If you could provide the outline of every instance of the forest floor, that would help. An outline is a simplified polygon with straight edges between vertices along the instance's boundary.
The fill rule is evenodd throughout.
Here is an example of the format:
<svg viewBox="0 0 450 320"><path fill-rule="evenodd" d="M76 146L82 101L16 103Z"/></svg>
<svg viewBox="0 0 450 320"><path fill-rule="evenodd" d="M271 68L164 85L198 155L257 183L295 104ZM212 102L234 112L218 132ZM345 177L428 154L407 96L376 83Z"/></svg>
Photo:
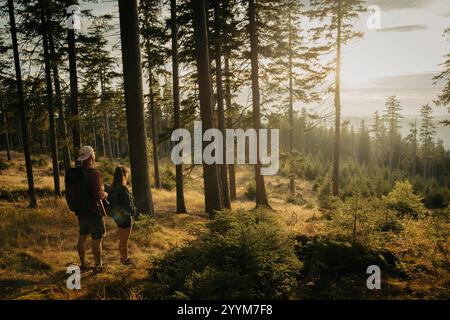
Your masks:
<svg viewBox="0 0 450 320"><path fill-rule="evenodd" d="M76 216L68 209L64 198L56 200L51 194L53 180L51 176L51 167L47 158L42 165L34 168L35 183L38 195L38 209L27 208L27 202L23 197L26 193L27 184L22 157L19 153L14 153L8 169L1 171L0 178L0 186L7 191L17 190L17 200L0 200L0 299L106 299L112 296L133 299L143 298L141 294L151 259L166 253L171 248L195 239L197 235L204 227L208 220L204 212L204 199L202 191L201 167L191 170L186 180L185 197L188 214L176 214L175 191L160 190L152 189L156 218L144 216L141 220L135 222L130 242L130 254L135 261L135 267L122 267L119 262L117 228L112 219L106 218L107 235L104 241L104 250L103 259L108 271L102 274L83 273L81 290L70 290L66 288L67 267L79 264L76 249L78 229ZM321 213L314 209L303 209L293 205L286 204L279 198L271 196L271 203L273 207L293 230L301 228L307 233L312 231L306 220ZM233 203L233 209L253 209L254 203L244 198L245 186L252 178L250 170L237 173L238 186L237 191L239 200ZM267 182L270 187L287 182L280 178L270 178ZM298 188L311 189L305 184L299 184ZM88 258L93 261L88 242ZM313 199L314 194L311 190L308 194ZM60 183L63 187L63 177Z"/></svg>
<svg viewBox="0 0 450 320"><path fill-rule="evenodd" d="M196 167L186 173L185 199L189 214L175 214L175 191L159 190L152 189L156 218L145 216L134 224L130 245L130 253L135 262L134 267L125 267L119 264L118 243L115 222L106 217L107 235L104 241L104 252L103 257L107 272L96 275L89 271L82 274L81 290L70 290L66 288L67 267L79 264L76 249L78 229L76 216L68 209L64 198L56 199L51 196L52 180L49 159L37 160L34 170L35 183L39 193L37 210L28 208L25 198L27 185L22 155L14 153L8 168L0 172L0 299L147 299L152 289L152 284L148 279L148 270L154 258L160 257L176 246L181 246L197 238L198 234L204 230L208 219L204 212L201 167ZM286 202L288 179L275 176L265 178L271 204L278 218L292 236L312 239L325 232L326 224L317 205L316 195L311 182L297 181L297 192L302 194L306 203L300 206ZM385 298L441 298L449 295L449 270L438 269L434 278L421 279L417 282L410 282L392 275L388 280L389 293L377 294L359 290L340 295L341 287L333 291L332 296L338 297ZM245 198L246 186L252 179L252 170L243 169L237 171L238 201L232 203L233 209L254 209L254 202ZM305 283L305 289L296 298L307 298L322 297L307 294L310 283ZM357 279L366 279L365 270L360 271ZM171 167L169 163L160 165L164 171ZM89 249L88 259L93 260ZM360 284L365 288L365 280ZM1 152L0 157L6 158ZM9 193L14 196L4 196Z"/></svg>

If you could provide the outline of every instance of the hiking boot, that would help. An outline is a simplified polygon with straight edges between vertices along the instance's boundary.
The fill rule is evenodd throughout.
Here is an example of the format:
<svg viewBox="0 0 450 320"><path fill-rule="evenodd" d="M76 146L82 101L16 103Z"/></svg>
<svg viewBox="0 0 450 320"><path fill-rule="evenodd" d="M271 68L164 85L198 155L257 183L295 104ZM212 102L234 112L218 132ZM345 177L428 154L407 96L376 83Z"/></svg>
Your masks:
<svg viewBox="0 0 450 320"><path fill-rule="evenodd" d="M133 266L135 264L133 260L129 258L128 258L124 260L121 260L121 264L125 266Z"/></svg>
<svg viewBox="0 0 450 320"><path fill-rule="evenodd" d="M95 267L93 271L95 274L102 273L106 272L106 268L102 265L99 265L95 266Z"/></svg>
<svg viewBox="0 0 450 320"><path fill-rule="evenodd" d="M86 262L82 262L80 265L80 270L81 272L85 272L89 270L90 269L90 265Z"/></svg>

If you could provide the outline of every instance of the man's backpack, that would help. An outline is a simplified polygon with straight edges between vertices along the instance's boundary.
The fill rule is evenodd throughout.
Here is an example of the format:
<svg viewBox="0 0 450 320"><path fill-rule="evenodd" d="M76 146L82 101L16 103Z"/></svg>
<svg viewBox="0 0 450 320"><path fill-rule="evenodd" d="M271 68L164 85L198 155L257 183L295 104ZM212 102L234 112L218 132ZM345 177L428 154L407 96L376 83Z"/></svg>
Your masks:
<svg viewBox="0 0 450 320"><path fill-rule="evenodd" d="M78 167L74 168L68 168L65 173L65 194L68 206L69 206L70 210L76 213L90 213L92 210L92 204L91 199L92 197L89 192L88 180L89 174L89 169L85 168Z"/></svg>

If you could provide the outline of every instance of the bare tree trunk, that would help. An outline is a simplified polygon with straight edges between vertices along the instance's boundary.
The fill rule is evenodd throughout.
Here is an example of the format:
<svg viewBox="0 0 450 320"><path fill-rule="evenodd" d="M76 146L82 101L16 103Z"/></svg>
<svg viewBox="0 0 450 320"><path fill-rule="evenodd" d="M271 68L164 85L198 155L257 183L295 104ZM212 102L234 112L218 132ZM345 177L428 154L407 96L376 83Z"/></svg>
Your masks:
<svg viewBox="0 0 450 320"><path fill-rule="evenodd" d="M129 145L133 192L136 199L136 207L143 213L154 214L149 174L149 165L147 149L144 115L141 56L140 50L139 31L137 0L119 0L120 27L123 67L127 125L128 131L128 141Z"/></svg>
<svg viewBox="0 0 450 320"><path fill-rule="evenodd" d="M23 139L22 135L18 135L18 143L19 151L20 151L24 152L24 148ZM29 138L30 132L29 134L29 130L27 127L27 134ZM22 129L22 126L20 122L19 124Z"/></svg>
<svg viewBox="0 0 450 320"><path fill-rule="evenodd" d="M256 15L255 0L249 0L248 14L249 20L250 42L251 73L252 87L253 120L253 127L257 133L257 163L255 166L256 198L256 207L270 207L267 197L265 187L264 178L261 174L261 164L259 154L259 134L258 134L260 127L260 99L258 54L258 44L256 20Z"/></svg>
<svg viewBox="0 0 450 320"><path fill-rule="evenodd" d="M412 163L412 173L411 180L415 178L416 174L417 158L417 137L416 132L417 125L416 120L414 124L413 139L413 153L412 158L413 156Z"/></svg>
<svg viewBox="0 0 450 320"><path fill-rule="evenodd" d="M356 240L356 227L357 221L358 203L358 195L356 195L355 198L354 219L353 224L352 244L352 246L355 246Z"/></svg>
<svg viewBox="0 0 450 320"><path fill-rule="evenodd" d="M17 134L14 132L10 133L8 133L8 142L10 147L10 151L14 151L15 149L15 141L14 136Z"/></svg>
<svg viewBox="0 0 450 320"><path fill-rule="evenodd" d="M106 141L106 149L107 155L111 162L113 161L112 145L111 138L109 122L109 118L108 113L105 109L103 112L105 127L105 132L104 137Z"/></svg>
<svg viewBox="0 0 450 320"><path fill-rule="evenodd" d="M116 122L116 129L118 132L118 136L116 140L116 146L117 158L121 158L120 141L120 132L118 130L118 126Z"/></svg>
<svg viewBox="0 0 450 320"><path fill-rule="evenodd" d="M5 103L3 94L3 90L0 86L0 110L2 113L2 121L4 130L5 130L4 134L6 153L7 151L7 160L10 161L12 160L11 153L11 151L9 133L7 129L6 112Z"/></svg>
<svg viewBox="0 0 450 320"><path fill-rule="evenodd" d="M91 107L90 114L90 118L92 129L93 138L94 150L98 151L97 150L97 135L95 125L95 121L93 115L93 111Z"/></svg>
<svg viewBox="0 0 450 320"><path fill-rule="evenodd" d="M340 114L341 110L340 101L340 75L341 53L341 25L342 21L341 14L341 0L339 0L337 26L337 50L336 63L335 86L335 96L334 100L335 110L335 139L334 148L333 171L333 195L338 197L339 193L339 168L340 146Z"/></svg>
<svg viewBox="0 0 450 320"><path fill-rule="evenodd" d="M68 29L67 37L68 47L69 66L70 82L70 107L72 119L71 120L72 128L73 150L75 159L77 158L78 152L81 146L81 139L80 124L79 111L78 88L77 68L76 57L76 49L75 30L71 29ZM73 4L78 4L78 1L74 0L67 0L67 7Z"/></svg>
<svg viewBox="0 0 450 320"><path fill-rule="evenodd" d="M152 142L153 152L154 173L155 179L155 188L160 190L161 185L159 169L158 154L158 145L156 127L156 119L155 106L153 92L153 77L151 67L149 62L148 70L149 76L149 85L150 107L151 129Z"/></svg>
<svg viewBox="0 0 450 320"><path fill-rule="evenodd" d="M50 57L48 45L48 34L47 36L48 25L45 14L45 6L46 8L45 0L41 0L39 1L41 12L41 32L43 37L44 59L45 70L47 102L49 122L49 127L50 147L52 160L52 164L55 196L60 197L61 196L60 181L59 172L58 153L56 136L54 116L53 97L52 81L51 74Z"/></svg>
<svg viewBox="0 0 450 320"><path fill-rule="evenodd" d="M395 120L393 119L391 119L391 125L390 136L389 155L389 167L391 172L391 174L394 168L393 153L394 155L394 136Z"/></svg>
<svg viewBox="0 0 450 320"><path fill-rule="evenodd" d="M111 162L113 161L112 147L110 131L109 122L108 110L105 109L105 95L106 93L104 81L104 75L102 71L101 70L100 78L101 98L100 97L102 107L103 109L102 111L103 115L105 128L104 135L104 139L106 139L106 149L107 155Z"/></svg>
<svg viewBox="0 0 450 320"><path fill-rule="evenodd" d="M102 156L105 157L106 157L106 150L105 135L103 132L101 135L102 152Z"/></svg>
<svg viewBox="0 0 450 320"><path fill-rule="evenodd" d="M293 133L294 128L293 104L293 78L292 51L291 18L291 13L289 10L289 54L288 58L289 78L289 109L288 113L289 117L289 146L290 166L290 170L289 168L290 173L289 188L291 194L295 194L295 185L293 153Z"/></svg>
<svg viewBox="0 0 450 320"><path fill-rule="evenodd" d="M17 90L17 94L20 114L20 121L22 137L22 143L24 155L27 175L29 199L29 206L33 208L37 208L37 203L35 195L34 183L29 144L29 137L27 121L24 98L21 70L19 53L18 49L17 32L15 20L13 0L8 0L8 7L10 22L12 43L14 56Z"/></svg>
<svg viewBox="0 0 450 320"><path fill-rule="evenodd" d="M216 78L218 115L218 126L223 136L223 164L219 165L219 169L221 186L223 203L224 207L229 209L231 208L228 181L228 177L226 161L226 143L225 120L224 106L223 99L222 68L221 28L220 26L221 10L219 1L214 1L214 9L215 31L216 38L215 45Z"/></svg>
<svg viewBox="0 0 450 320"><path fill-rule="evenodd" d="M66 169L70 167L70 152L65 115L63 107L60 81L54 42L52 32L48 33L50 53L52 64L53 76L55 91L55 99L59 115L58 120L59 131L60 137L64 144L61 146L63 155L64 167Z"/></svg>
<svg viewBox="0 0 450 320"><path fill-rule="evenodd" d="M199 88L199 95L202 124L202 134L207 130L214 127L213 111L211 98L212 94L210 78L210 70L208 40L208 34L206 21L205 0L191 0L191 4L193 9L193 20L195 44L195 52L197 64L197 69ZM218 169L216 164L207 165L203 160L203 168L205 203L205 208L210 218L213 218L216 212L222 210L222 203L220 191ZM207 146L203 141L203 149Z"/></svg>
<svg viewBox="0 0 450 320"><path fill-rule="evenodd" d="M230 68L229 70L229 56L227 53L224 55L225 71L225 96L227 115L227 127L232 128L233 115L234 111L232 108L231 93ZM228 165L229 177L229 186L230 200L233 201L237 199L236 192L235 168L234 164L233 164ZM233 146L234 148L234 143Z"/></svg>
<svg viewBox="0 0 450 320"><path fill-rule="evenodd" d="M171 10L171 32L172 60L173 99L174 119L174 130L181 128L180 102L179 83L179 76L178 53L178 29L176 17L176 0L170 0ZM176 165L176 206L177 204L176 213L187 213L184 196L183 168L182 164L178 164L180 165Z"/></svg>

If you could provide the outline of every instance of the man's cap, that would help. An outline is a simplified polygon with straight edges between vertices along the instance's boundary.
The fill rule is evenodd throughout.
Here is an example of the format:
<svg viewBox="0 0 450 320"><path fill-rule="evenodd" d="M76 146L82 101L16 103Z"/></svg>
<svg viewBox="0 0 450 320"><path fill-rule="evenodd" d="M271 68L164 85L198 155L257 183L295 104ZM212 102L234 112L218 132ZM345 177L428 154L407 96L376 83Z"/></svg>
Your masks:
<svg viewBox="0 0 450 320"><path fill-rule="evenodd" d="M90 146L84 146L80 148L79 153L79 157L78 155L77 161L84 161L88 159L92 156L94 156L94 149Z"/></svg>

